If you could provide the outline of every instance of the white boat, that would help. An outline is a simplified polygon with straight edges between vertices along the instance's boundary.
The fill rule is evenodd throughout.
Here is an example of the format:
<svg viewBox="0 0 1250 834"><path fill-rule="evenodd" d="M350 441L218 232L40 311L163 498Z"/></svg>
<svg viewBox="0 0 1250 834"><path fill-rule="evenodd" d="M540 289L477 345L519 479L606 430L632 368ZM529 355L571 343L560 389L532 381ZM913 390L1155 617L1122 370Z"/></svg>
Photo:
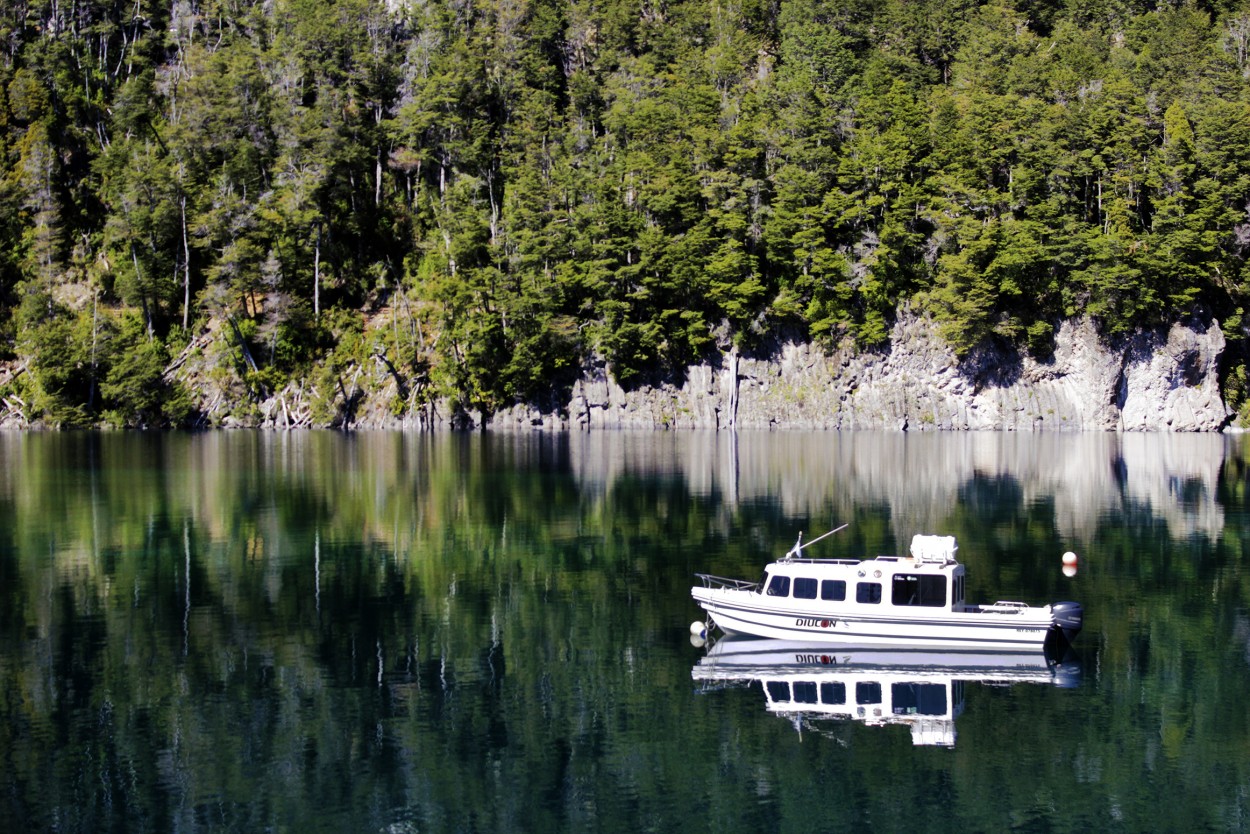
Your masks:
<svg viewBox="0 0 1250 834"><path fill-rule="evenodd" d="M1057 663L1042 651L997 653L985 652L883 649L839 646L834 651L828 644L735 637L719 639L692 669L692 678L710 688L758 683L764 694L768 712L785 717L800 730L819 731L827 727L820 721L860 721L870 726L907 725L915 745L953 746L956 739L955 720L964 710L964 685L969 682L1002 685L1029 683L1071 687L1079 683L1079 669L1073 664Z"/></svg>
<svg viewBox="0 0 1250 834"><path fill-rule="evenodd" d="M1071 642L1082 628L1083 610L1079 603L1066 601L1035 607L1018 601L1000 601L982 606L965 602L965 569L955 558L957 547L954 536L914 535L909 557L883 556L865 560L808 558L801 555L805 544L800 540L784 557L768 565L759 583L696 573L703 583L692 588L692 597L707 613L710 623L726 633L815 642L1005 650L1054 648Z"/></svg>

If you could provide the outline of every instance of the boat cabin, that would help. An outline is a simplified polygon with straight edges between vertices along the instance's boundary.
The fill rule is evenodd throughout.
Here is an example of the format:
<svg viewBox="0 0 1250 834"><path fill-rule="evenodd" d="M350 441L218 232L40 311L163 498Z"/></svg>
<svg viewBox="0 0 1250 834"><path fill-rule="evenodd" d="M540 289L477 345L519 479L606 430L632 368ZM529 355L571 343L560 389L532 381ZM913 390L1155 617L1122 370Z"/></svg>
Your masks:
<svg viewBox="0 0 1250 834"><path fill-rule="evenodd" d="M871 560L819 559L797 556L797 547L784 557L768 566L756 592L773 597L785 597L798 601L812 601L824 607L831 603L868 607L883 606L941 608L952 611L965 611L965 569L955 559L956 543L952 536L914 536L909 557L879 556Z"/></svg>

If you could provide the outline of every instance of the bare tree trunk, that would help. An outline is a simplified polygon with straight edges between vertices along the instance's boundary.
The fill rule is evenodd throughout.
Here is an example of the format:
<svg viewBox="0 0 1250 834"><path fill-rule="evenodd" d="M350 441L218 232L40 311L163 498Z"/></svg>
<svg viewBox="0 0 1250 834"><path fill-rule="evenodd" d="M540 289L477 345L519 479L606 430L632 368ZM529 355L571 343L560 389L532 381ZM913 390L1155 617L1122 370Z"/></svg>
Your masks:
<svg viewBox="0 0 1250 834"><path fill-rule="evenodd" d="M94 400L97 378L97 366L98 312L98 292L93 286L92 290L93 298L91 367L91 378L88 401L88 411L94 414Z"/></svg>
<svg viewBox="0 0 1250 834"><path fill-rule="evenodd" d="M1100 173L1097 183L1097 200L1099 219L1103 226L1104 235L1109 232L1109 222L1103 212L1103 192L1102 177Z"/></svg>
<svg viewBox="0 0 1250 834"><path fill-rule="evenodd" d="M488 170L485 176L490 207L490 217L489 221L490 235L489 245L493 247L496 245L498 233L499 209L496 200L494 189L494 180L493 171Z"/></svg>
<svg viewBox="0 0 1250 834"><path fill-rule="evenodd" d="M256 372L258 367L253 358L240 329L232 316L227 316L227 319L232 329L243 354L246 363L252 372Z"/></svg>
<svg viewBox="0 0 1250 834"><path fill-rule="evenodd" d="M139 287L140 291L140 297L148 335L149 341L152 341L154 337L154 329L146 292L142 282L140 266L137 257L137 252L132 243L131 248L133 265L136 273L136 283Z"/></svg>
<svg viewBox="0 0 1250 834"><path fill-rule="evenodd" d="M319 301L320 276L321 227L318 223L314 256L314 314L316 319L319 319L320 306Z"/></svg>
<svg viewBox="0 0 1250 834"><path fill-rule="evenodd" d="M186 198L184 194L180 201L181 208L182 236L184 248L184 308L182 326L184 330L189 328L190 278L190 260L186 216Z"/></svg>

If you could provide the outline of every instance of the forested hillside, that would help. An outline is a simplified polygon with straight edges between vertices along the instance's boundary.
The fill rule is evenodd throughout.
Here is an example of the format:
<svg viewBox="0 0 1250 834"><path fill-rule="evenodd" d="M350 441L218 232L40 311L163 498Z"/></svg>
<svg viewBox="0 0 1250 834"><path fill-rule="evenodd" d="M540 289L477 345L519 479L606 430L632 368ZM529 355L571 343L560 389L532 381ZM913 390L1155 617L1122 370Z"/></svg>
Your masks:
<svg viewBox="0 0 1250 834"><path fill-rule="evenodd" d="M313 390L343 389L342 369L376 362L394 376L405 409L438 395L487 412L567 384L588 356L599 355L627 388L731 344L748 351L783 336L865 347L880 343L900 306L930 314L959 354L990 338L1045 357L1059 319L1088 312L1109 335L1205 310L1220 319L1230 340L1230 398L1238 402L1250 229L1250 2L1139 2L1123 0L497 0L6 0L0 3L0 391L6 413L52 424L167 425L196 420L196 397L167 370L206 355L225 392L254 401L301 379Z"/></svg>

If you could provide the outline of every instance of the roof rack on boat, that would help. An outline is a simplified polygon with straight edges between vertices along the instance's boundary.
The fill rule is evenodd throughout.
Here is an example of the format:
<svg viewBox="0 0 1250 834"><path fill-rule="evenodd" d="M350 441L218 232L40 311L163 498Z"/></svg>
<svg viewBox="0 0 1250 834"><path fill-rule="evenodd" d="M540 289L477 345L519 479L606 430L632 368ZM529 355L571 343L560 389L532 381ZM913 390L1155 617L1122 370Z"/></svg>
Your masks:
<svg viewBox="0 0 1250 834"><path fill-rule="evenodd" d="M861 564L863 560L859 559L837 558L797 557L787 556L777 561L784 563L815 564L853 565L857 565Z"/></svg>
<svg viewBox="0 0 1250 834"><path fill-rule="evenodd" d="M917 563L946 564L956 562L955 553L958 549L955 536L922 535L918 534L913 536L910 553L912 557Z"/></svg>

